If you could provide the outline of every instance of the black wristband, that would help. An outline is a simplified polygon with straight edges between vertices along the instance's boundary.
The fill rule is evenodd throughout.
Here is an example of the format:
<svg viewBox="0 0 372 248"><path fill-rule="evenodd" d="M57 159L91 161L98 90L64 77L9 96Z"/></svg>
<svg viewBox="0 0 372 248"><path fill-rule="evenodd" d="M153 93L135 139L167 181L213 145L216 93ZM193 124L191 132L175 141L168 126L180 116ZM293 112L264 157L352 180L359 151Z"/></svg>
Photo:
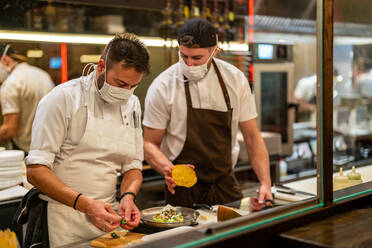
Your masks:
<svg viewBox="0 0 372 248"><path fill-rule="evenodd" d="M82 194L83 193L79 193L76 197L73 205L73 209L76 209L76 205L77 201Z"/></svg>
<svg viewBox="0 0 372 248"><path fill-rule="evenodd" d="M119 203L124 196L129 194L133 196L133 201L135 202L136 197L135 193L131 192L126 192L122 194L121 194L119 198L118 199Z"/></svg>

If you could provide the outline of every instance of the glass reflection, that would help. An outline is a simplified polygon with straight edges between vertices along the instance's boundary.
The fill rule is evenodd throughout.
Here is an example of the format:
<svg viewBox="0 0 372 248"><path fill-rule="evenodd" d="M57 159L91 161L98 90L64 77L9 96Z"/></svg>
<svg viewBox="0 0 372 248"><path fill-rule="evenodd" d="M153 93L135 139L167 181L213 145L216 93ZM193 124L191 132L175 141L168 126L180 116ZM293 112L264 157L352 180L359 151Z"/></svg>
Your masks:
<svg viewBox="0 0 372 248"><path fill-rule="evenodd" d="M371 181L372 177L372 114L372 46L370 26L372 22L372 19L365 9L372 4L368 2L362 3L357 3L354 9L347 9L347 2L338 0L335 3L335 13L339 13L335 16L334 34L334 66L335 70L334 77L334 111L333 115L334 123L333 149L334 163L334 192L346 188L347 188L366 182ZM350 190L359 190L356 188Z"/></svg>

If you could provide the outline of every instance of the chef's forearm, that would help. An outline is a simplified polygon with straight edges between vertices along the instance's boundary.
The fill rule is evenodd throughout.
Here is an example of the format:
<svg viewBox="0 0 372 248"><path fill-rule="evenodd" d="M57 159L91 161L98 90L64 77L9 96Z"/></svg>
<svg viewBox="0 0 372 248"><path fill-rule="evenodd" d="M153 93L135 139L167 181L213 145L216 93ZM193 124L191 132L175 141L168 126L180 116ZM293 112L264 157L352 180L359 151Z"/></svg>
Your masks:
<svg viewBox="0 0 372 248"><path fill-rule="evenodd" d="M268 153L266 147L262 138L260 135L256 135L252 137L251 137L244 142L246 146L249 159L252 166L261 184L268 185L266 186L271 186L270 172L269 159Z"/></svg>
<svg viewBox="0 0 372 248"><path fill-rule="evenodd" d="M38 189L43 193L57 201L58 201L68 206L72 207L76 198L79 193L73 190L63 183L47 166L41 165L27 165L27 180ZM79 197L76 206L77 210L85 213L87 208L90 203L91 199L83 195Z"/></svg>
<svg viewBox="0 0 372 248"><path fill-rule="evenodd" d="M8 125L1 125L0 128L0 142L4 142L13 138L16 136L17 136L17 130Z"/></svg>
<svg viewBox="0 0 372 248"><path fill-rule="evenodd" d="M120 189L121 193L121 194L125 192L132 192L136 194L137 194L142 184L143 179L142 172L138 169L132 169L130 170L125 172L123 176Z"/></svg>
<svg viewBox="0 0 372 248"><path fill-rule="evenodd" d="M158 146L150 142L146 141L144 141L144 151L145 159L154 170L163 175L164 175L164 168L168 166L172 166L172 164L169 160L160 149Z"/></svg>

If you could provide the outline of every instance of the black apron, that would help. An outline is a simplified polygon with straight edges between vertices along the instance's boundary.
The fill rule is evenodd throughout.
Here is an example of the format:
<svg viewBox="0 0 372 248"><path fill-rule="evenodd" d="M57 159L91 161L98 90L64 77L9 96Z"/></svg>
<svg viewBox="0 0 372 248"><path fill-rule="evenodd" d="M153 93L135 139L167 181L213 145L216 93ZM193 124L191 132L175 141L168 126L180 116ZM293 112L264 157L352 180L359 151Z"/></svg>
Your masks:
<svg viewBox="0 0 372 248"><path fill-rule="evenodd" d="M203 203L211 205L222 204L238 200L242 198L241 189L232 169L231 149L231 136L232 110L228 93L224 81L218 68L214 60L211 61L217 74L227 107L227 112L212 110L193 108L190 93L188 80L185 81L185 91L187 106L187 129L186 138L183 149L179 155L173 162L173 164L194 164L198 180L196 184L190 188L175 186L175 195L172 195L166 187L165 194L166 202L174 206L179 206L190 207L195 203Z"/></svg>

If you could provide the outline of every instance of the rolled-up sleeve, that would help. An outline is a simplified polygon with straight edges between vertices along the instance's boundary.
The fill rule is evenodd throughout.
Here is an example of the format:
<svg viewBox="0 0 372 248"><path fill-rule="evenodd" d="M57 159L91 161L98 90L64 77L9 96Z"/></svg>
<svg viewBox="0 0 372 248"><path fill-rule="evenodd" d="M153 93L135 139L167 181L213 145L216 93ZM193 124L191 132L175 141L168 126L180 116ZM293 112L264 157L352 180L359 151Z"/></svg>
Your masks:
<svg viewBox="0 0 372 248"><path fill-rule="evenodd" d="M15 81L14 80L15 77L13 77L6 81L5 81L4 85L1 88L1 101L2 113L3 115L16 113L20 113L20 91L19 82Z"/></svg>
<svg viewBox="0 0 372 248"><path fill-rule="evenodd" d="M257 113L256 109L255 98L251 91L251 89L247 79L246 78L243 73L239 72L239 76L238 78L242 84L240 95L240 105L239 122L247 121L257 117Z"/></svg>
<svg viewBox="0 0 372 248"><path fill-rule="evenodd" d="M134 105L134 109L133 110L136 116L136 118L138 122L138 127L135 127L135 147L136 151L135 156L129 163L123 165L121 173L125 174L125 172L133 169L137 169L142 170L142 163L144 159L143 144L143 138L141 124L140 122L142 114L141 109L140 103L137 97Z"/></svg>
<svg viewBox="0 0 372 248"><path fill-rule="evenodd" d="M39 102L32 127L32 133L30 151L25 160L26 165L37 164L41 164L53 169L53 164L56 154L58 154L66 133L68 124L66 101L62 90L56 87Z"/></svg>

